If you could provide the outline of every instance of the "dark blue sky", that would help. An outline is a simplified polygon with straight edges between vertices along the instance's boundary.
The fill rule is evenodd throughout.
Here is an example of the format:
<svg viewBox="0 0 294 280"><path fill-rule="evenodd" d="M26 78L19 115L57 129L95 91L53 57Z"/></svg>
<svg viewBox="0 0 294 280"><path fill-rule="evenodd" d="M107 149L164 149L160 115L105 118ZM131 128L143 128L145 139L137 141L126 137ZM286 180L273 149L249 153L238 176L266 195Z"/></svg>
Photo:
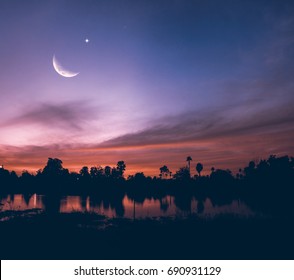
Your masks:
<svg viewBox="0 0 294 280"><path fill-rule="evenodd" d="M188 154L208 166L238 168L250 160L268 156L270 153L294 155L294 147L292 143L294 114L293 56L294 52L294 1L115 1L111 0L55 1L29 1L0 0L0 61L2 66L0 72L0 98L1 110L0 161L16 169L35 168L45 162L48 156L61 156L69 167L75 168L85 164L114 164L117 160L125 159L132 171L139 169L151 174L156 174L163 163L174 169L185 164L184 160ZM64 68L79 73L76 77L66 78L59 75L52 66L53 54Z"/></svg>

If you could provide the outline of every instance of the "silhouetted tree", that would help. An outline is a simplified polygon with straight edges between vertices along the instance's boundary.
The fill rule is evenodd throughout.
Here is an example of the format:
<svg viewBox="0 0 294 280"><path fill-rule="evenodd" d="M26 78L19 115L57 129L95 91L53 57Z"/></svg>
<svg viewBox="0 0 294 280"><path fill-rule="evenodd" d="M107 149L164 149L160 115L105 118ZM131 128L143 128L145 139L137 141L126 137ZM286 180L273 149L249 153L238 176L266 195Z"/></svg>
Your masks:
<svg viewBox="0 0 294 280"><path fill-rule="evenodd" d="M201 176L201 172L203 169L203 165L201 163L197 163L196 168L197 173L198 171L199 176Z"/></svg>
<svg viewBox="0 0 294 280"><path fill-rule="evenodd" d="M3 188L7 188L10 187L10 183L16 183L16 180L13 180L11 175L8 170L5 169L3 165L1 166L0 167L0 192Z"/></svg>
<svg viewBox="0 0 294 280"><path fill-rule="evenodd" d="M10 174L8 170L4 169L4 167L5 166L1 165L0 170L0 179L2 180L6 180L8 179Z"/></svg>
<svg viewBox="0 0 294 280"><path fill-rule="evenodd" d="M123 177L124 173L124 172L126 169L126 165L124 161L119 161L117 162L117 166L116 168L120 177Z"/></svg>
<svg viewBox="0 0 294 280"><path fill-rule="evenodd" d="M178 180L186 180L190 178L190 172L188 167L183 167L179 168L179 170L174 174L174 178Z"/></svg>
<svg viewBox="0 0 294 280"><path fill-rule="evenodd" d="M23 170L21 176L22 179L32 178L34 176L26 170Z"/></svg>
<svg viewBox="0 0 294 280"><path fill-rule="evenodd" d="M288 173L293 171L293 160L292 163L290 159L288 156L276 157L275 155L271 155L267 161L269 166L270 166L271 171L273 171L273 173L278 174L281 176L284 176L290 174ZM276 176L277 178L277 175Z"/></svg>
<svg viewBox="0 0 294 280"><path fill-rule="evenodd" d="M80 173L81 177L86 179L90 178L89 168L86 166L82 167L82 168L79 173Z"/></svg>
<svg viewBox="0 0 294 280"><path fill-rule="evenodd" d="M211 173L210 177L212 181L212 182L217 183L221 184L220 185L224 184L228 184L233 182L234 178L232 175L232 172L230 170L226 170L218 169L217 170L212 173Z"/></svg>
<svg viewBox="0 0 294 280"><path fill-rule="evenodd" d="M26 170L23 170L20 178L22 183L28 188L29 187L30 189L33 180L34 178L34 176Z"/></svg>
<svg viewBox="0 0 294 280"><path fill-rule="evenodd" d="M121 177L121 173L117 168L113 167L111 171L111 177L117 179Z"/></svg>
<svg viewBox="0 0 294 280"><path fill-rule="evenodd" d="M43 170L42 174L48 176L52 177L64 175L69 172L68 171L68 170L63 168L61 159L55 158L48 158L47 164L46 165Z"/></svg>
<svg viewBox="0 0 294 280"><path fill-rule="evenodd" d="M143 172L139 172L134 175L134 180L142 181L142 180L146 179L146 178Z"/></svg>
<svg viewBox="0 0 294 280"><path fill-rule="evenodd" d="M257 164L256 169L257 167L258 171L265 172L269 169L269 166L268 161L264 160L262 160Z"/></svg>
<svg viewBox="0 0 294 280"><path fill-rule="evenodd" d="M189 155L186 159L186 160L188 163L189 177L191 173L190 170L190 162L192 161L192 157L190 156Z"/></svg>
<svg viewBox="0 0 294 280"><path fill-rule="evenodd" d="M160 172L160 177L162 178L165 177L166 179L169 174L170 176L170 171L166 165L163 166L159 168Z"/></svg>
<svg viewBox="0 0 294 280"><path fill-rule="evenodd" d="M103 168L101 166L95 167L96 166L90 168L90 174L91 178L98 178L103 176Z"/></svg>
<svg viewBox="0 0 294 280"><path fill-rule="evenodd" d="M16 179L17 181L18 177L15 171L11 171L10 175L11 179L15 181Z"/></svg>
<svg viewBox="0 0 294 280"><path fill-rule="evenodd" d="M79 180L80 178L80 174L76 172L72 172L69 174L69 178L70 177L72 182L75 182Z"/></svg>
<svg viewBox="0 0 294 280"><path fill-rule="evenodd" d="M104 171L104 173L106 177L110 177L111 173L111 169L112 170L110 166L105 166Z"/></svg>
<svg viewBox="0 0 294 280"><path fill-rule="evenodd" d="M244 172L247 177L253 176L255 171L255 166L256 166L254 161L250 161L248 167L246 167L244 168Z"/></svg>

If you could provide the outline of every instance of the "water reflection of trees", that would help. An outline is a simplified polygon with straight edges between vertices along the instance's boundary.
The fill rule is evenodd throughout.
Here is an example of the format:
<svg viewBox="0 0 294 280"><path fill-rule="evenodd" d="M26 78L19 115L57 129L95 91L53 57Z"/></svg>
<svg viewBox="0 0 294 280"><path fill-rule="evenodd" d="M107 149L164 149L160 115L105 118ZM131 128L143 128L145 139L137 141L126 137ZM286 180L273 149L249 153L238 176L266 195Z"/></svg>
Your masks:
<svg viewBox="0 0 294 280"><path fill-rule="evenodd" d="M109 209L114 210L117 217L123 217L125 213L125 208L123 204L123 196L119 195L114 195L108 192L104 192L103 195L96 193L89 196L84 195L80 196L80 201L79 199L80 206L78 209L80 208L87 212L96 211L99 209L107 210ZM42 196L42 201L44 209L47 213L52 214L56 214L60 212L61 208L60 209L61 204L62 196L58 195L47 194L47 195Z"/></svg>
<svg viewBox="0 0 294 280"><path fill-rule="evenodd" d="M44 196L43 195L42 200L43 206L46 212L50 215L55 215L59 213L60 211L60 206L61 196L53 194L48 194Z"/></svg>
<svg viewBox="0 0 294 280"><path fill-rule="evenodd" d="M144 210L144 204L147 200L152 202L154 214L156 216L177 214L172 211L168 212L169 209L172 205L174 210L180 210L180 215L201 214L205 213L205 206L207 202L214 208L218 206L231 205L233 201L231 200L227 200L211 199L199 194L196 195L192 192L188 193L186 189L186 192L176 192L172 195L161 196L161 195L149 197L147 198L142 196L138 197L131 192L127 194L121 192L121 196L115 195L111 192L95 193L90 194L92 195L68 196L48 194L40 196L35 194L32 196L28 194L24 195L18 195L17 204L21 209L36 207L38 205L44 209L49 215L56 215L61 212L70 212L74 211L89 212L94 212L106 215L110 217L125 217L125 209L128 205L125 204L131 203L132 207L132 216L130 217L136 218L138 206L141 204L139 216L142 217L141 210L143 205L143 212ZM3 196L2 200L6 205L5 209L11 205L10 210L17 210L9 198L12 196ZM5 202L9 200L9 205Z"/></svg>
<svg viewBox="0 0 294 280"><path fill-rule="evenodd" d="M125 213L125 209L123 204L123 200L124 194L120 192L119 192L115 195L109 192L105 192L104 191L103 196L100 194L91 195L89 201L90 205L90 209L101 208L106 209L104 210L110 209L115 211L117 217L123 217Z"/></svg>
<svg viewBox="0 0 294 280"><path fill-rule="evenodd" d="M32 196L32 194L26 193L24 195L23 193L23 198L27 206L29 206L29 203Z"/></svg>
<svg viewBox="0 0 294 280"><path fill-rule="evenodd" d="M170 198L171 197L163 197L165 198L161 198L159 199L160 205L160 209L163 213L167 212L168 208L169 208L171 203Z"/></svg>

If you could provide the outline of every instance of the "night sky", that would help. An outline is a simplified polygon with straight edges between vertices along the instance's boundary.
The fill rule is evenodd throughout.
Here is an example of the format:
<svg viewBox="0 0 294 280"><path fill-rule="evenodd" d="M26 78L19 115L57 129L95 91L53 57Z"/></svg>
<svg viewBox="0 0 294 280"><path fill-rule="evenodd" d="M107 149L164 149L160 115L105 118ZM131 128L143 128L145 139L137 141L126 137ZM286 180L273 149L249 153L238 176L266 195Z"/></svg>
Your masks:
<svg viewBox="0 0 294 280"><path fill-rule="evenodd" d="M84 165L115 165L118 160L125 160L128 174L142 171L147 175L159 175L159 167L165 164L174 172L180 167L185 165L186 156L192 156L193 175L197 161L203 163L205 172L209 172L211 167L228 168L235 171L244 166L251 160L266 158L271 154L294 156L294 1L233 1L135 0L131 1L97 0L46 1L0 0L0 106L1 110L0 129L0 161L6 168L20 172L24 169L35 171L45 165L48 157L57 157L63 160L64 167L77 171ZM65 69L80 74L71 78L62 77L53 69L52 60L54 55Z"/></svg>

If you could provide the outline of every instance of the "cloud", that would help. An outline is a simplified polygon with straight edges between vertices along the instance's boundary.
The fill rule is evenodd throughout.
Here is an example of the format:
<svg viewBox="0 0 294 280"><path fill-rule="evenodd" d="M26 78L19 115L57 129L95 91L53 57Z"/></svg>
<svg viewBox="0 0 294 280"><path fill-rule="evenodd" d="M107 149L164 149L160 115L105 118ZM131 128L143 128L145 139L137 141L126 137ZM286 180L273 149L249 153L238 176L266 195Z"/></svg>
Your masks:
<svg viewBox="0 0 294 280"><path fill-rule="evenodd" d="M273 132L282 133L290 129L294 128L294 104L284 104L280 107L273 107L265 109L261 111L257 111L244 110L244 104L238 106L231 105L212 109L185 113L175 116L165 117L156 121L154 125L146 129L130 134L123 135L105 142L98 146L103 147L120 147L143 146L165 144L198 141L217 141L218 138L225 137L235 137L243 135L259 135Z"/></svg>
<svg viewBox="0 0 294 280"><path fill-rule="evenodd" d="M88 120L96 116L96 109L85 102L76 101L62 104L46 104L44 103L38 104L32 107L21 109L22 113L15 117L7 120L6 119L5 123L0 123L0 127L20 126L27 125L38 125L43 127L76 130L83 130L83 124Z"/></svg>
<svg viewBox="0 0 294 280"><path fill-rule="evenodd" d="M157 175L159 167L165 164L174 172L181 166L185 165L186 156L191 155L195 164L199 161L204 164L204 172L209 173L210 167L223 168L229 168L235 171L243 167L251 160L265 158L272 154L294 156L294 145L292 140L294 136L294 104L288 103L258 111L254 110L250 111L244 109L249 105L253 106L250 101L248 104L233 104L211 108L210 110L194 111L164 117L149 123L149 127L133 133L120 136L99 144L93 143L83 144L77 142L71 145L67 142L56 144L16 146L0 145L0 163L19 172L24 169L35 171L45 166L48 157L59 157L64 163L64 167L68 168L73 171L78 171L82 166L107 165L114 166L118 160L124 160L127 164L127 174L133 174L141 170L148 175Z"/></svg>

